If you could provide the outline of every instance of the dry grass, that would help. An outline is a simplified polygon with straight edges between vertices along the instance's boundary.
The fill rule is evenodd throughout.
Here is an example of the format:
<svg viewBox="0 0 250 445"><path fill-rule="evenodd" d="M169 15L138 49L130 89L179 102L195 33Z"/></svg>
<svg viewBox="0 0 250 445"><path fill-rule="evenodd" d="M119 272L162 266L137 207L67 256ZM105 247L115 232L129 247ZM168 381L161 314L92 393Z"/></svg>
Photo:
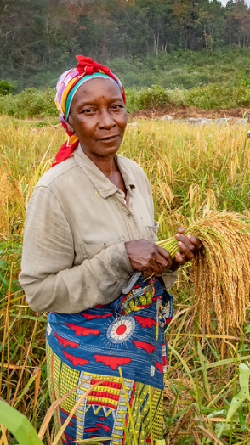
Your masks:
<svg viewBox="0 0 250 445"><path fill-rule="evenodd" d="M14 234L23 232L25 217L27 203L38 180L47 169L50 168L54 154L58 146L62 144L65 139L62 131L56 127L37 128L30 126L29 122L16 125L10 118L2 119L0 121L0 146L1 150L0 155L0 236L9 237Z"/></svg>
<svg viewBox="0 0 250 445"><path fill-rule="evenodd" d="M8 174L0 164L0 211L1 231L4 237L9 235L9 221L10 217L9 216L11 204L12 204L15 198L15 193L13 185L9 180Z"/></svg>
<svg viewBox="0 0 250 445"><path fill-rule="evenodd" d="M14 122L8 118L0 118L0 193L1 205L0 232L0 311L2 340L5 332L5 342L0 354L1 396L11 404L18 402L17 408L28 416L38 431L49 405L46 380L45 345L44 340L46 316L34 314L26 305L25 299L16 282L20 265L21 235L24 225L26 204L38 179L50 165L54 156L64 139L64 132L59 128L50 127L33 129L30 122ZM217 126L201 127L160 122L143 122L128 127L120 152L140 163L147 175L152 186L156 218L160 224L159 239L171 238L179 226L191 226L193 222L210 211L224 211L240 213L246 217L249 212L250 188L250 140L246 140L246 128L234 126L222 127ZM213 315L209 334L204 335L197 313L200 300L195 298L192 274L184 267L173 290L174 296L175 316L168 333L170 347L168 362L167 389L165 421L167 443L180 445L205 444L208 438L202 428L218 437L221 422L208 420L208 415L225 418L231 399L237 388L237 362L249 359L249 340L247 334L247 318L240 330L235 328L225 335L218 333L218 317ZM237 416L231 429L220 434L222 444L247 444L245 433L250 434L248 424L241 430L240 420ZM241 324L241 312L247 298L245 294L238 306L233 309ZM53 436L52 426L45 430L44 443L51 444ZM249 280L245 269L240 272L245 281L239 284L247 288ZM230 250L228 256L240 255L240 251ZM25 390L27 384L34 374L36 377L32 384ZM242 407L245 420L248 407ZM225 308L225 301L220 301L221 309ZM215 414L224 409L226 414ZM18 400L23 390L25 394Z"/></svg>

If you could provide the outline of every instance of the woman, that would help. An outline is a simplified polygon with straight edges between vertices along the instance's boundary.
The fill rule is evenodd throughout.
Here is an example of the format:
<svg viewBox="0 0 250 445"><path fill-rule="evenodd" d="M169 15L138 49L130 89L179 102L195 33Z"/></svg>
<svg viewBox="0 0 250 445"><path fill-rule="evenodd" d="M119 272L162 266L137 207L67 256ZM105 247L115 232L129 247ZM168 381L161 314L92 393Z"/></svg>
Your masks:
<svg viewBox="0 0 250 445"><path fill-rule="evenodd" d="M64 73L57 84L56 103L61 113L61 122L70 137L57 154L55 164L39 181L28 204L20 279L30 305L35 311L48 311L47 342L48 376L51 401L55 400L78 385L78 389L61 404L56 413L56 430L64 422L77 400L94 384L100 382L84 399L67 427L61 440L63 444L73 444L76 440L106 436L111 437L110 444L124 444L124 430L136 435L138 443L151 442L150 409L152 414L152 441L162 437L162 408L163 374L166 364L166 346L164 330L172 315L172 301L163 285L163 280L167 288L175 281L177 266L192 258L202 244L194 237L185 237L183 229L179 229L177 236L180 250L173 261L168 252L155 244L158 227L154 220L154 211L150 187L143 170L134 162L116 154L120 146L127 123L124 91L120 82L108 68L79 55L77 67ZM131 411L130 417L118 368L121 368Z"/></svg>

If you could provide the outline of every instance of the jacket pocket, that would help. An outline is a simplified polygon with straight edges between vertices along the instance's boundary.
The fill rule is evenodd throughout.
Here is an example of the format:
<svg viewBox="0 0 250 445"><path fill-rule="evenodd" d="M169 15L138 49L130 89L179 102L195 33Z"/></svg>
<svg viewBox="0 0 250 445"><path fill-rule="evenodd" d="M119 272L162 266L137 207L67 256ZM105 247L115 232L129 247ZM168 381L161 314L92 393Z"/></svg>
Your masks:
<svg viewBox="0 0 250 445"><path fill-rule="evenodd" d="M150 241L156 242L158 239L157 234L159 227L159 225L156 221L154 225L155 226L146 226L147 238Z"/></svg>

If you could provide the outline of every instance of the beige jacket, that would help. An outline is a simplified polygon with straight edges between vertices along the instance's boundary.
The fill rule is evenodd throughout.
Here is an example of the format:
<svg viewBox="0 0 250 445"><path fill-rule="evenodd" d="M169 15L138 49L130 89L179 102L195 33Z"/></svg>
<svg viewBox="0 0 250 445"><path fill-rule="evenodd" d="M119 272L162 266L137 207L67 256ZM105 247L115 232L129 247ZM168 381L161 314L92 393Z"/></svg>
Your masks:
<svg viewBox="0 0 250 445"><path fill-rule="evenodd" d="M124 244L125 241L144 239L156 241L158 227L154 219L154 210L150 186L142 169L133 161L122 156L117 155L117 163L128 191L128 207L124 200L124 193L108 180L99 169L83 152L80 144L72 157L47 171L39 181L28 204L21 265L20 282L26 293L27 301L36 312L51 311L62 313L76 313L99 304L106 304L118 297L134 271L130 264ZM177 274L169 272L165 277L167 287L172 286Z"/></svg>

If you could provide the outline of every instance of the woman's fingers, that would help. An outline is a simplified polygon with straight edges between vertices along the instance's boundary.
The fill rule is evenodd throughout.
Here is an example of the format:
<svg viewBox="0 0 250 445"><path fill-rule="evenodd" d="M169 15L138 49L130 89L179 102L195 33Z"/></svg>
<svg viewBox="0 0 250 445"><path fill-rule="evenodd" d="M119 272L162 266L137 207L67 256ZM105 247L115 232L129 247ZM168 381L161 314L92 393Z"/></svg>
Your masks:
<svg viewBox="0 0 250 445"><path fill-rule="evenodd" d="M179 240L178 245L179 249L181 254L186 258L186 261L188 261L192 259L195 255L195 249L193 249L186 245L184 242L180 241Z"/></svg>
<svg viewBox="0 0 250 445"><path fill-rule="evenodd" d="M134 240L132 241L125 242L125 246L127 251L128 257L133 269L143 272L145 276L149 276L153 274L157 275L161 275L166 268L170 268L172 264L172 259L170 255L166 250L159 246L154 243L147 240Z"/></svg>
<svg viewBox="0 0 250 445"><path fill-rule="evenodd" d="M160 246L156 245L158 255L164 258L165 262L166 260L167 262L172 264L172 258L169 252L165 249Z"/></svg>
<svg viewBox="0 0 250 445"><path fill-rule="evenodd" d="M162 247L155 245L155 249L153 249L150 262L150 268L143 272L146 277L145 272L149 276L153 274L156 275L162 275L163 272L171 267L173 260L169 252L162 248Z"/></svg>
<svg viewBox="0 0 250 445"><path fill-rule="evenodd" d="M197 250L201 250L202 248L202 242L197 238L193 235L189 234L185 236L189 239L189 240L191 243L195 245Z"/></svg>
<svg viewBox="0 0 250 445"><path fill-rule="evenodd" d="M183 227L179 227L177 231L177 234L181 234L185 233L186 229Z"/></svg>
<svg viewBox="0 0 250 445"><path fill-rule="evenodd" d="M169 252L159 246L155 246L157 247L157 250L155 258L152 259L152 267L156 275L161 275L164 271L166 269L170 268L173 262L173 260Z"/></svg>
<svg viewBox="0 0 250 445"><path fill-rule="evenodd" d="M190 261L195 255L196 253L202 249L202 242L197 238L193 235L189 234L184 236L185 230L184 228L179 228L175 237L178 241L178 246L180 250L175 256L176 261L180 264L185 264L186 261Z"/></svg>
<svg viewBox="0 0 250 445"><path fill-rule="evenodd" d="M175 255L175 260L178 264L179 265L184 265L186 263L186 259L185 254L183 254L180 252L176 252Z"/></svg>
<svg viewBox="0 0 250 445"><path fill-rule="evenodd" d="M184 235L184 238L181 237L180 240L185 238L187 238L190 242L190 243L195 245L198 250L200 250L202 247L202 242L195 236L191 234ZM176 237L179 241L179 235L183 235L185 233L186 229L182 227L179 227L177 231Z"/></svg>
<svg viewBox="0 0 250 445"><path fill-rule="evenodd" d="M202 242L197 238L193 235L189 234L187 236L182 234L177 233L175 236L176 239L181 242L185 244L188 249L192 251L201 250L202 246Z"/></svg>
<svg viewBox="0 0 250 445"><path fill-rule="evenodd" d="M186 247L190 249L191 250L195 250L196 246L187 236L180 234L176 234L175 237L178 241L179 242L181 242L186 245Z"/></svg>
<svg viewBox="0 0 250 445"><path fill-rule="evenodd" d="M140 271L142 272L144 277L147 278L153 275L154 273L152 269L148 269Z"/></svg>

